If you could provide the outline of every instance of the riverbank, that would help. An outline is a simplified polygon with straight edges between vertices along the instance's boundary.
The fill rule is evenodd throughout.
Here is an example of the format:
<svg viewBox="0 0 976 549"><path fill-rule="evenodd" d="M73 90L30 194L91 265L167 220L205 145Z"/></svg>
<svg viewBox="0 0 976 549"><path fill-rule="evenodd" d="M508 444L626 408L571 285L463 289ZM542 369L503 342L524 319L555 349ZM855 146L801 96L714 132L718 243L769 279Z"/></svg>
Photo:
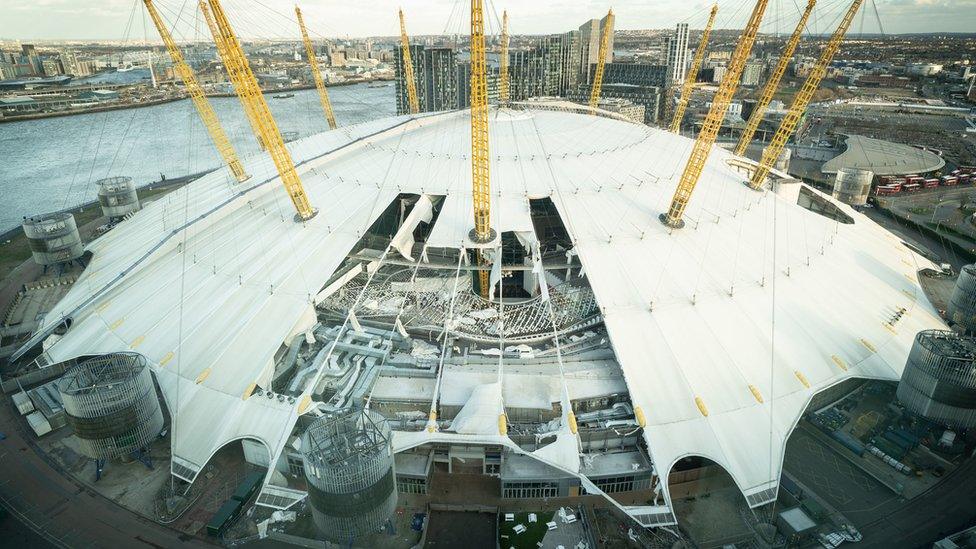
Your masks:
<svg viewBox="0 0 976 549"><path fill-rule="evenodd" d="M30 113L0 116L0 123L43 119L124 110L145 108L184 100L190 98L186 95L182 94L138 103L115 103L102 106L70 110ZM262 90L264 95L275 94L314 89L314 84L303 84L298 85ZM357 84L379 82L392 82L392 79L378 78L356 79L327 85L327 88L348 86ZM237 95L230 92L214 92L205 94L209 98L234 97Z"/></svg>

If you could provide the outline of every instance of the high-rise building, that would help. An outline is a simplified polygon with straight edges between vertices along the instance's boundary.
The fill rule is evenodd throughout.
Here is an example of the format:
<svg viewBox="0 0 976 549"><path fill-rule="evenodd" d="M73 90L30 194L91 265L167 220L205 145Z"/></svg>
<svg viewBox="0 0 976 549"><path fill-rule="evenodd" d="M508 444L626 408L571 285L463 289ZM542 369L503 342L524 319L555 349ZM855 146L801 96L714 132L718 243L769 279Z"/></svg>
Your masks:
<svg viewBox="0 0 976 549"><path fill-rule="evenodd" d="M557 96L566 91L560 87L565 81L562 75L562 71L565 61L562 52L563 37L559 35L549 35L539 39L536 45L528 49L510 51L509 71L510 89L511 100L523 100L531 97L550 96Z"/></svg>
<svg viewBox="0 0 976 549"><path fill-rule="evenodd" d="M417 72L419 98L421 106L421 110L427 112L454 109L458 108L458 84L457 61L455 49L450 47L425 47L419 73Z"/></svg>
<svg viewBox="0 0 976 549"><path fill-rule="evenodd" d="M765 68L765 62L754 60L746 63L743 69L740 85L753 87L759 85Z"/></svg>
<svg viewBox="0 0 976 549"><path fill-rule="evenodd" d="M581 74L579 80L581 82L590 82L592 77L592 67L599 61L599 52L603 26L606 21L606 17L600 20L596 19L592 19L584 24L579 28L581 60L582 65L580 68ZM611 27L605 62L613 62L613 30Z"/></svg>
<svg viewBox="0 0 976 549"><path fill-rule="evenodd" d="M420 112L430 112L458 108L458 66L455 48L417 45L410 45L410 52L413 68ZM394 65L396 78L395 82L397 101L397 114L404 114L409 112L406 83L404 79L402 49L397 48L394 59Z"/></svg>
<svg viewBox="0 0 976 549"><path fill-rule="evenodd" d="M666 63L669 69L670 83L673 85L682 83L684 81L690 60L688 47L689 33L689 27L688 23L679 23L676 27L675 34L668 41Z"/></svg>

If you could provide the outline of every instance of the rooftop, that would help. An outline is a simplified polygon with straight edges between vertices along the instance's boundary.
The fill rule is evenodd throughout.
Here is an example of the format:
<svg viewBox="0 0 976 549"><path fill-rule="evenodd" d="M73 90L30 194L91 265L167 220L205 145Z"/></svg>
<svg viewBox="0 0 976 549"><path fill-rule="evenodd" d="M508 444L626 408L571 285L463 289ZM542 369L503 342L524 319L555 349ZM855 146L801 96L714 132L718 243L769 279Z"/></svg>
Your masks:
<svg viewBox="0 0 976 549"><path fill-rule="evenodd" d="M938 154L911 146L858 135L849 135L846 140L847 150L824 164L820 170L826 174L836 174L841 168L858 168L872 171L876 175L896 175L919 174L937 170L945 166L945 161Z"/></svg>

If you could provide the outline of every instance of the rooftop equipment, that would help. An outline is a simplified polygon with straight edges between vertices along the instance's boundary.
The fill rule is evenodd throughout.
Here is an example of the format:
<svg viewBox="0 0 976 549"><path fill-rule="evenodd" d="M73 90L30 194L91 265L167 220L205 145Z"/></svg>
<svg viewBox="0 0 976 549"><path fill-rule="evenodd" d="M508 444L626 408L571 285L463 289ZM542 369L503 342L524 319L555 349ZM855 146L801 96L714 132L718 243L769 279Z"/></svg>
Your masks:
<svg viewBox="0 0 976 549"><path fill-rule="evenodd" d="M390 519L396 507L397 495L390 428L383 417L371 411L349 410L337 414L321 416L302 434L301 445L313 519L322 534L330 541L345 543L377 531Z"/></svg>
<svg viewBox="0 0 976 549"><path fill-rule="evenodd" d="M119 220L131 213L136 212L141 208L137 191L131 177L120 176L122 177L110 177L98 180L96 184L98 188L98 199L104 216L112 220Z"/></svg>
<svg viewBox="0 0 976 549"><path fill-rule="evenodd" d="M296 221L303 222L315 217L316 211L312 206L294 166L294 162L282 139L281 134L240 44L228 20L219 0L208 0L219 37L215 34L215 40L222 43L222 48L218 43L218 52L226 67L236 93L247 103L246 113L257 133L256 137L267 149L277 169L280 178L297 212Z"/></svg>
<svg viewBox="0 0 976 549"><path fill-rule="evenodd" d="M503 12L503 21L501 39L501 47L499 56L500 60L499 65L499 83L498 87L499 99L499 103L503 105L508 103L510 96L509 89L509 46L508 19L507 10Z"/></svg>
<svg viewBox="0 0 976 549"><path fill-rule="evenodd" d="M300 29L307 58L323 110L330 129L336 129L337 125L326 87L320 72L313 45L309 37L300 8L295 5L295 12Z"/></svg>
<svg viewBox="0 0 976 549"><path fill-rule="evenodd" d="M704 56L710 34L718 9L717 2L711 9L710 15L697 48L690 68L687 73L680 92L679 100L672 118L670 130L673 133L679 133L681 122L690 99Z"/></svg>
<svg viewBox="0 0 976 549"><path fill-rule="evenodd" d="M417 114L419 111L419 104L416 87L416 83L410 49L408 36L406 32L404 15L402 9L399 12L399 20L400 24L402 60L404 79L407 89L407 94L409 110L410 114Z"/></svg>
<svg viewBox="0 0 976 549"><path fill-rule="evenodd" d="M793 101L788 111L763 154L758 168L753 174L748 184L750 188L757 190L761 189L774 163L787 141L796 129L803 114L826 73L828 67L837 51L863 0L854 0L844 15L842 19L805 81L799 92L794 96Z"/></svg>
<svg viewBox="0 0 976 549"><path fill-rule="evenodd" d="M716 139L730 102L738 85L742 71L755 41L767 5L769 0L757 0L754 9L729 62L727 71L713 99L711 106L693 147L678 184L667 212L660 215L661 222L671 228L684 227L683 214L701 174Z"/></svg>
<svg viewBox="0 0 976 549"><path fill-rule="evenodd" d="M115 353L87 360L69 369L58 383L58 387L68 422L79 441L79 449L81 453L95 460L97 464L96 479L100 476L105 461L140 452L158 435L163 426L163 416L147 360L143 356L133 353Z"/></svg>
<svg viewBox="0 0 976 549"><path fill-rule="evenodd" d="M837 173L833 190L833 197L842 202L854 206L862 206L866 204L871 188L874 173L870 171L856 168L841 168Z"/></svg>
<svg viewBox="0 0 976 549"><path fill-rule="evenodd" d="M197 81L193 72L187 63L151 0L144 0L145 5L166 47L172 61L174 70L183 82L184 86L221 157L230 169L238 182L246 180L249 176L245 171L238 158L235 150L229 140L203 90Z"/></svg>
<svg viewBox="0 0 976 549"><path fill-rule="evenodd" d="M789 168L792 154L790 148L784 148L781 152L779 156L776 160L773 168L784 173L788 173Z"/></svg>
<svg viewBox="0 0 976 549"><path fill-rule="evenodd" d="M961 269L947 307L947 315L950 321L962 328L968 333L976 333L976 263L965 266Z"/></svg>
<svg viewBox="0 0 976 549"><path fill-rule="evenodd" d="M734 151L737 156L743 156L755 132L762 120L766 111L776 92L780 81L793 57L795 49L802 36L802 32L817 0L809 0L793 33L783 49L776 67L764 87L760 97L752 111L746 126Z"/></svg>
<svg viewBox="0 0 976 549"><path fill-rule="evenodd" d="M471 63L470 98L472 188L474 227L471 232L471 239L480 244L486 244L494 240L496 235L490 224L490 190L488 117L487 66L485 44L483 8L481 0L471 0L471 33L470 37ZM490 298L490 279L489 272L486 268L478 271L478 285L482 299ZM594 89L598 88L603 64L602 57L606 52L606 37L604 37L600 52L601 57L594 82ZM483 266L486 262L480 249L477 249L477 263ZM608 21L612 25L612 13Z"/></svg>
<svg viewBox="0 0 976 549"><path fill-rule="evenodd" d="M609 39L613 29L614 17L613 13L611 9L605 19L604 25L601 34L601 39L598 59L591 89L591 94L589 100L589 107L591 111L596 109L599 103L605 66L605 61L608 53L609 45ZM472 24L472 38L474 38L474 27ZM472 2L472 10L474 10L475 2ZM480 2L477 2L480 13Z"/></svg>
<svg viewBox="0 0 976 549"><path fill-rule="evenodd" d="M951 427L967 428L976 426L976 339L959 335L951 331L935 330L925 330L917 335L896 392L899 401L909 410L929 419Z"/></svg>
<svg viewBox="0 0 976 549"><path fill-rule="evenodd" d="M25 234L35 262L46 268L50 266L66 264L81 258L84 253L84 249L81 239L73 214L69 213L52 213L24 219L23 228Z"/></svg>

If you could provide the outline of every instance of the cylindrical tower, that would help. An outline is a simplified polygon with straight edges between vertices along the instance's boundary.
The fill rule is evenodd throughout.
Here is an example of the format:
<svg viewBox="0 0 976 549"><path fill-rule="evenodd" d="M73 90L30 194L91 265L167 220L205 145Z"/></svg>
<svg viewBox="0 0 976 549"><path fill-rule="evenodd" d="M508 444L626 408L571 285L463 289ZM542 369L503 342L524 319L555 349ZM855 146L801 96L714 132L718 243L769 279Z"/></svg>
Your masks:
<svg viewBox="0 0 976 549"><path fill-rule="evenodd" d="M69 213L52 213L24 219L23 228L25 234L35 262L45 267L69 262L80 258L85 252L73 214Z"/></svg>
<svg viewBox="0 0 976 549"><path fill-rule="evenodd" d="M897 397L906 408L922 416L952 427L967 428L976 426L976 339L962 336L950 331L926 330L917 335L897 389Z"/></svg>
<svg viewBox="0 0 976 549"><path fill-rule="evenodd" d="M833 197L842 202L854 206L862 206L866 204L870 191L874 173L868 170L853 168L842 168L837 171L833 192Z"/></svg>
<svg viewBox="0 0 976 549"><path fill-rule="evenodd" d="M113 219L122 218L128 214L140 210L140 204L137 191L131 177L121 176L101 179L96 182L98 189L98 199L104 216Z"/></svg>
<svg viewBox="0 0 976 549"><path fill-rule="evenodd" d="M395 510L397 495L390 428L383 417L371 411L351 410L339 414L323 416L317 420L303 433L301 446L304 457L304 468L314 521L326 539L339 543L347 543L353 539L376 532L389 520Z"/></svg>
<svg viewBox="0 0 976 549"><path fill-rule="evenodd" d="M125 456L148 445L162 430L163 416L146 358L134 353L115 353L87 360L68 370L58 384L67 420L80 442L80 451L92 459L106 460Z"/></svg>
<svg viewBox="0 0 976 549"><path fill-rule="evenodd" d="M965 266L961 269L947 307L947 315L950 321L958 325L968 332L976 332L976 263Z"/></svg>
<svg viewBox="0 0 976 549"><path fill-rule="evenodd" d="M789 169L791 157L791 151L788 147L784 147L780 155L775 162L773 168L784 173L787 173Z"/></svg>

